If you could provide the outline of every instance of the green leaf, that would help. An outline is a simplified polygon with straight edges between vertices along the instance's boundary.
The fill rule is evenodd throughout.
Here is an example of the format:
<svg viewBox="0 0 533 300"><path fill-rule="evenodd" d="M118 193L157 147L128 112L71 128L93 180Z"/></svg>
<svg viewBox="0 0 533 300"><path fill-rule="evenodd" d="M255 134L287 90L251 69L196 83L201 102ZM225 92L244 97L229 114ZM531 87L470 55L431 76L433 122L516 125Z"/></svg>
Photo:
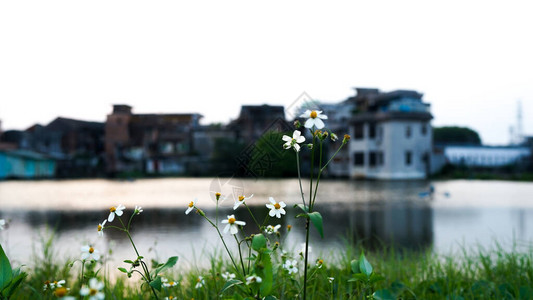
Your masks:
<svg viewBox="0 0 533 300"><path fill-rule="evenodd" d="M261 260L262 268L258 270L256 270L258 274L262 279L262 281L260 287L260 291L262 296L268 295L272 289L273 283L273 269L270 255L262 252L261 256Z"/></svg>
<svg viewBox="0 0 533 300"><path fill-rule="evenodd" d="M358 274L356 273L361 273L360 269L359 268L359 261L357 260L352 260L351 263L351 268L353 273Z"/></svg>
<svg viewBox="0 0 533 300"><path fill-rule="evenodd" d="M309 217L307 213L301 213L297 215L296 214L295 218L299 218L303 217L308 218Z"/></svg>
<svg viewBox="0 0 533 300"><path fill-rule="evenodd" d="M133 264L134 262L130 260L124 260L124 263Z"/></svg>
<svg viewBox="0 0 533 300"><path fill-rule="evenodd" d="M385 280L385 279L386 278L381 275L374 273L372 273L369 279L369 283L374 283Z"/></svg>
<svg viewBox="0 0 533 300"><path fill-rule="evenodd" d="M294 205L295 209L296 207L300 208L306 215L308 212L308 207L303 205L304 204L296 204Z"/></svg>
<svg viewBox="0 0 533 300"><path fill-rule="evenodd" d="M1 291L10 284L10 283L12 279L12 268L8 258L7 257L3 249L0 244L0 291Z"/></svg>
<svg viewBox="0 0 533 300"><path fill-rule="evenodd" d="M161 291L162 282L161 281L161 277L159 276L157 276L154 280L149 283L150 286L155 289L159 291Z"/></svg>
<svg viewBox="0 0 533 300"><path fill-rule="evenodd" d="M128 273L128 272L125 268L121 267L119 267L118 270L124 273Z"/></svg>
<svg viewBox="0 0 533 300"><path fill-rule="evenodd" d="M375 292L373 294L374 299L379 300L396 300L396 298L390 291L386 289L382 289Z"/></svg>
<svg viewBox="0 0 533 300"><path fill-rule="evenodd" d="M232 280L227 281L223 287L220 293L222 294L223 293L230 288L236 285L244 284L243 283L243 282L239 280L234 279L230 279Z"/></svg>
<svg viewBox="0 0 533 300"><path fill-rule="evenodd" d="M20 270L18 267L17 269L13 271L13 277L10 284L6 289L7 289L7 293L4 293L7 295L7 299L11 298L11 297L19 286L20 285L21 285L24 280L27 276L27 273L23 272L20 272Z"/></svg>
<svg viewBox="0 0 533 300"><path fill-rule="evenodd" d="M178 257L177 256L173 256L169 258L168 258L167 262L161 266L157 268L155 272L155 276L161 272L169 268L172 268L177 262L178 261Z"/></svg>
<svg viewBox="0 0 533 300"><path fill-rule="evenodd" d="M261 234L255 234L252 241L252 247L255 251L260 252L261 249L266 249L267 241L265 237Z"/></svg>
<svg viewBox="0 0 533 300"><path fill-rule="evenodd" d="M364 255L362 252L359 261L359 267L362 273L366 275L369 278L373 271L372 265L368 261Z"/></svg>
<svg viewBox="0 0 533 300"><path fill-rule="evenodd" d="M348 282L354 282L359 281L366 282L368 279L366 275L361 273L359 273L352 275L353 278L348 280Z"/></svg>
<svg viewBox="0 0 533 300"><path fill-rule="evenodd" d="M274 296L271 295L266 297L265 296L264 300L276 300L278 299Z"/></svg>
<svg viewBox="0 0 533 300"><path fill-rule="evenodd" d="M321 237L324 238L323 229L323 220L321 214L318 212L313 212L308 214L310 219L315 227L318 231Z"/></svg>

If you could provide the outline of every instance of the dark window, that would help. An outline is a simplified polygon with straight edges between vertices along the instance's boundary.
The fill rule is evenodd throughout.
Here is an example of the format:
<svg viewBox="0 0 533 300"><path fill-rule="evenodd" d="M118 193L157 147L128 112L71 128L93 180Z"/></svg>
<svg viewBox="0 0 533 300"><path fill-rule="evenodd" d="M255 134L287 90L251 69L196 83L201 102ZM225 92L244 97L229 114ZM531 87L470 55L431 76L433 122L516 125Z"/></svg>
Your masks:
<svg viewBox="0 0 533 300"><path fill-rule="evenodd" d="M362 152L355 152L354 155L354 165L357 166L363 166L364 164L364 153Z"/></svg>
<svg viewBox="0 0 533 300"><path fill-rule="evenodd" d="M375 167L377 164L377 153L375 152L370 152L369 155L369 166L371 167Z"/></svg>
<svg viewBox="0 0 533 300"><path fill-rule="evenodd" d="M406 138L410 138L411 136L411 126L407 125L409 126L406 126L406 129L405 134Z"/></svg>
<svg viewBox="0 0 533 300"><path fill-rule="evenodd" d="M410 164L411 166L412 160L412 155L411 151L406 151L405 154L405 164L409 166Z"/></svg>
<svg viewBox="0 0 533 300"><path fill-rule="evenodd" d="M362 123L358 124L355 124L354 129L354 139L363 139L364 137L364 130L363 132L364 127Z"/></svg>
<svg viewBox="0 0 533 300"><path fill-rule="evenodd" d="M427 133L427 124L423 123L422 122L421 129L421 134L425 136Z"/></svg>
<svg viewBox="0 0 533 300"><path fill-rule="evenodd" d="M377 155L378 153L377 158L377 164L381 166L384 165L384 156L383 152L378 152Z"/></svg>
<svg viewBox="0 0 533 300"><path fill-rule="evenodd" d="M374 139L376 136L376 124L373 123L369 123L369 137L370 139Z"/></svg>

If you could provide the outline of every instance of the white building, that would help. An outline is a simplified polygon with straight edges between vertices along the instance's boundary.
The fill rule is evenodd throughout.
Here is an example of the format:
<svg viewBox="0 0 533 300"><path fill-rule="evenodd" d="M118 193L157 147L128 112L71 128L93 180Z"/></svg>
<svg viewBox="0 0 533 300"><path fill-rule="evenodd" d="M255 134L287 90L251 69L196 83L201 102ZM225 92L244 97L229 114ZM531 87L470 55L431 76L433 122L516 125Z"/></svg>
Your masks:
<svg viewBox="0 0 533 300"><path fill-rule="evenodd" d="M448 163L455 165L462 165L472 167L500 167L518 163L531 155L531 149L528 147L502 147L480 146L446 146L444 149L444 154Z"/></svg>
<svg viewBox="0 0 533 300"><path fill-rule="evenodd" d="M429 104L422 102L422 94L415 91L400 90L384 93L376 89L366 89L356 88L357 95L346 100L355 104L356 109L350 121L349 131L352 139L349 144L349 176L356 178L385 179L424 179L431 172L430 160L432 148L432 132L430 122L432 117L429 110Z"/></svg>

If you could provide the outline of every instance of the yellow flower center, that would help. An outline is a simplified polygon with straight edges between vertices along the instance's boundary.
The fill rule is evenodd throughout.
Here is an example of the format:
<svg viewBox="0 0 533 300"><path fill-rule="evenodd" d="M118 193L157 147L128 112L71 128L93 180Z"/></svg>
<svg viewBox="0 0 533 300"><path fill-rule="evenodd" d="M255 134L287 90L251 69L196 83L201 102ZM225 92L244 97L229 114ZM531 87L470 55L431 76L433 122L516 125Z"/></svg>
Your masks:
<svg viewBox="0 0 533 300"><path fill-rule="evenodd" d="M193 207L194 206L194 202L192 200L188 205L188 207Z"/></svg>
<svg viewBox="0 0 533 300"><path fill-rule="evenodd" d="M243 196L239 196L239 201L244 201L245 197Z"/></svg>
<svg viewBox="0 0 533 300"><path fill-rule="evenodd" d="M94 252L94 248L92 247L89 248L89 253L93 254L92 253Z"/></svg>
<svg viewBox="0 0 533 300"><path fill-rule="evenodd" d="M103 227L99 224L97 230L100 231L101 231Z"/></svg>
<svg viewBox="0 0 533 300"><path fill-rule="evenodd" d="M214 195L216 195L216 197L220 197L221 195L222 194L218 192Z"/></svg>
<svg viewBox="0 0 533 300"><path fill-rule="evenodd" d="M228 223L230 224L234 224L236 220L235 218L231 217L228 219Z"/></svg>
<svg viewBox="0 0 533 300"><path fill-rule="evenodd" d="M278 209L278 211L281 207L279 203L275 203L274 205L275 209Z"/></svg>
<svg viewBox="0 0 533 300"><path fill-rule="evenodd" d="M98 290L91 288L89 292L89 295L93 296L97 294L98 292Z"/></svg>
<svg viewBox="0 0 533 300"><path fill-rule="evenodd" d="M55 289L54 294L55 296L61 298L59 297L64 297L67 293L67 289L63 287L58 287L60 288Z"/></svg>
<svg viewBox="0 0 533 300"><path fill-rule="evenodd" d="M174 282L172 281L168 284L172 286L174 285Z"/></svg>
<svg viewBox="0 0 533 300"><path fill-rule="evenodd" d="M310 114L310 117L314 119L315 118L317 117L317 112L313 110Z"/></svg>
<svg viewBox="0 0 533 300"><path fill-rule="evenodd" d="M321 265L323 264L323 260L321 258L319 261L318 259L318 264Z"/></svg>
<svg viewBox="0 0 533 300"><path fill-rule="evenodd" d="M110 210L110 212L115 212L116 211L116 207L111 207Z"/></svg>
<svg viewBox="0 0 533 300"><path fill-rule="evenodd" d="M197 282L201 282L201 279L199 278L198 277Z"/></svg>
<svg viewBox="0 0 533 300"><path fill-rule="evenodd" d="M45 285L49 285L50 283L49 279L48 281L47 279L44 283Z"/></svg>
<svg viewBox="0 0 533 300"><path fill-rule="evenodd" d="M58 282L56 281L53 282L56 286Z"/></svg>

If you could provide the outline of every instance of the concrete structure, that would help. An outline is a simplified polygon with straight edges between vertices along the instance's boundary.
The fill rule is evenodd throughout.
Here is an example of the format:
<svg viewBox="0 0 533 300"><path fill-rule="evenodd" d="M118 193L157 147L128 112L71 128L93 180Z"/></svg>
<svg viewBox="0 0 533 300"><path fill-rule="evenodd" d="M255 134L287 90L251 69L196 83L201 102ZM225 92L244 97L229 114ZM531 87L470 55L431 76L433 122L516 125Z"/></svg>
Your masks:
<svg viewBox="0 0 533 300"><path fill-rule="evenodd" d="M22 150L18 150L6 151L0 150L0 179L13 178L31 179L36 178L50 178L55 176L56 166L56 162L52 159L44 155L32 151Z"/></svg>
<svg viewBox="0 0 533 300"><path fill-rule="evenodd" d="M531 148L523 146L522 147L514 146L505 147L479 146L446 146L444 149L444 154L448 163L457 166L480 167L486 167L490 168L507 166L519 163L527 159L531 156Z"/></svg>
<svg viewBox="0 0 533 300"><path fill-rule="evenodd" d="M112 113L108 115L105 127L105 151L108 174L114 174L118 172L144 172L150 174L177 174L184 173L187 169L188 160L192 154L194 147L193 131L199 127L199 121L202 116L196 113L184 114L133 114L131 106L125 105L114 105Z"/></svg>
<svg viewBox="0 0 533 300"><path fill-rule="evenodd" d="M280 129L279 122L280 120L285 121L285 114L283 106L273 106L264 104L266 105L245 105L241 106L241 110L238 118L232 121L228 126L229 129L238 133L238 139L247 144L256 141L266 132L270 130L274 130L276 131Z"/></svg>
<svg viewBox="0 0 533 300"><path fill-rule="evenodd" d="M430 160L432 148L432 132L430 122L432 118L428 104L422 101L422 94L415 91L405 90L400 90L389 92L381 92L376 89L366 89L356 88L356 95L346 100L346 102L355 104L355 110L350 122L350 130L351 140L349 144L350 158L350 177L377 179L422 179L427 177L431 172Z"/></svg>

